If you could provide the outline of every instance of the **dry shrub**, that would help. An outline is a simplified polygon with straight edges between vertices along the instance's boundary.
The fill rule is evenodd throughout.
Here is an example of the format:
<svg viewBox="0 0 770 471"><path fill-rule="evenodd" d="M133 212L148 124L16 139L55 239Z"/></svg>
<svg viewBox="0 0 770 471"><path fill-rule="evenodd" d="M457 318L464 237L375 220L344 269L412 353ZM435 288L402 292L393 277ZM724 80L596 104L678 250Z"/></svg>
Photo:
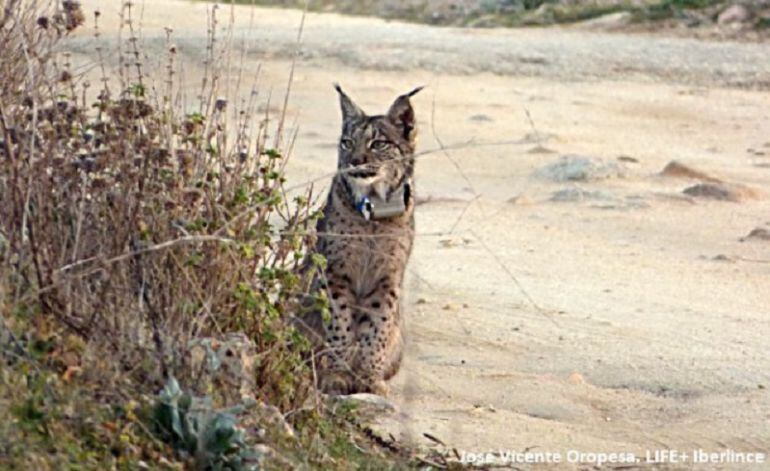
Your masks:
<svg viewBox="0 0 770 471"><path fill-rule="evenodd" d="M131 21L131 5L123 7L129 34L121 49L119 86L96 90L70 70L67 55L60 53L60 38L85 20L78 2L5 1L0 11L0 166L0 278L4 323L13 326L34 326L25 333L15 328L19 343L51 339L48 355L64 375L78 375L105 396L157 392L170 375L184 383L194 381L186 366L190 340L241 330L257 343L256 396L287 411L301 406L312 387L312 371L305 360L308 344L284 319L295 295L303 290L302 263L308 243L307 229L313 222L309 194L286 201L283 172L286 156L266 143L270 121L256 114L256 103L218 96L217 55L212 30L207 77L198 112L188 113L175 98L175 49L169 46L167 86L162 93L149 86L140 59L142 55Z"/></svg>

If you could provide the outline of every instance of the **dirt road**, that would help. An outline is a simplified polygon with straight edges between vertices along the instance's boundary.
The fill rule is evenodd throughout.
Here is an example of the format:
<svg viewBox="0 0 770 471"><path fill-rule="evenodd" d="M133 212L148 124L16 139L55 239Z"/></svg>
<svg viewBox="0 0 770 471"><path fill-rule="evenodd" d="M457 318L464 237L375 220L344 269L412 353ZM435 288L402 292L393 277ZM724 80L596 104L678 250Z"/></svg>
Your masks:
<svg viewBox="0 0 770 471"><path fill-rule="evenodd" d="M396 95L423 83L429 86L416 100L423 150L472 141L478 145L420 156L416 191L426 202L418 208L418 235L407 285L408 353L392 389L398 412L382 419L382 427L403 439L430 446L425 431L461 451L634 452L663 449L721 451L770 452L770 310L770 241L755 237L741 241L750 231L770 225L770 93L759 91L770 83L770 48L765 44L709 43L686 39L614 35L562 29L503 31L444 29L333 15L308 15L288 115L299 131L288 178L297 183L333 170L340 117L332 82L339 81L368 112L383 112ZM296 11L236 8L234 41L248 45L244 68L258 77L262 94L283 95L300 16ZM206 33L206 4L157 0L143 5L143 40L153 52L146 60L162 62L163 26L172 25L190 90L198 85ZM753 188L733 203L684 195L683 191L698 181L658 175L674 159L724 180ZM560 181L549 166L568 154L593 158L595 179ZM116 32L118 0L86 0L86 8L101 7L105 36ZM83 33L70 44L77 62L86 63L95 56L92 41ZM590 462L553 465L554 469L583 469ZM764 469L728 464L697 469ZM219 10L226 23L230 7ZM691 464L670 464L674 470Z"/></svg>

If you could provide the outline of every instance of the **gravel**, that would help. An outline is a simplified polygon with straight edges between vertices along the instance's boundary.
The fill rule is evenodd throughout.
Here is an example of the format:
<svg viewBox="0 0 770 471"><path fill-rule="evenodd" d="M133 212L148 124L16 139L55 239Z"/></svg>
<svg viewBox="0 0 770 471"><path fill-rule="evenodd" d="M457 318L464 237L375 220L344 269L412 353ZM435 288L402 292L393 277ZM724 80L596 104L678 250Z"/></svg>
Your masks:
<svg viewBox="0 0 770 471"><path fill-rule="evenodd" d="M770 88L770 49L767 44L711 41L644 34L618 34L557 27L547 28L479 30L463 28L435 27L369 18L310 13L307 17L299 55L303 61L327 64L331 61L357 68L399 71L422 69L453 74L471 74L486 72L502 75L542 77L568 81L624 80L669 82L701 86L719 86L761 89ZM235 36L237 45L244 39L252 56L291 58L295 53L300 13L294 10L257 8L251 25L249 6L236 7ZM175 26L176 43L185 54L202 59L205 53L205 20L196 14L198 26L180 27L176 19L169 19ZM144 42L152 50L162 51L166 48L163 28L144 27ZM91 53L94 47L92 38L86 36L72 39L71 46L75 52ZM178 2L167 0L147 4L145 17L152 15L151 9ZM187 9L206 8L198 4Z"/></svg>

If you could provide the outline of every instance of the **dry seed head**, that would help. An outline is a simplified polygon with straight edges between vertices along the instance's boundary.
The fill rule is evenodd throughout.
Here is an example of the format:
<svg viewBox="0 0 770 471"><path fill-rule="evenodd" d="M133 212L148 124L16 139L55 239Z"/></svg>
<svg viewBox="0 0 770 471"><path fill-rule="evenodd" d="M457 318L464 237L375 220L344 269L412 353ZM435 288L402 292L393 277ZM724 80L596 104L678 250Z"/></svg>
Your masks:
<svg viewBox="0 0 770 471"><path fill-rule="evenodd" d="M64 12L65 26L67 31L71 31L82 25L85 21L85 17L79 0L64 0L62 3L62 8Z"/></svg>

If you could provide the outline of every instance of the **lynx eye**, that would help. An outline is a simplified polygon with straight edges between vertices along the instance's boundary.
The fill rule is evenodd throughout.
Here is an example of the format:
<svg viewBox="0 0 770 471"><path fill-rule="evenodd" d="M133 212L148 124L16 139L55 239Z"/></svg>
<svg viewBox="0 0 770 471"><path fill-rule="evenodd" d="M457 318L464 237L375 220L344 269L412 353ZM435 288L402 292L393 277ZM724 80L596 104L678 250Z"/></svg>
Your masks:
<svg viewBox="0 0 770 471"><path fill-rule="evenodd" d="M383 140L375 140L370 143L370 148L373 150L378 151L382 151L387 149L391 147L391 143L389 141Z"/></svg>
<svg viewBox="0 0 770 471"><path fill-rule="evenodd" d="M352 149L353 147L353 141L350 139L346 138L342 138L340 141L340 147L344 150L348 151Z"/></svg>

